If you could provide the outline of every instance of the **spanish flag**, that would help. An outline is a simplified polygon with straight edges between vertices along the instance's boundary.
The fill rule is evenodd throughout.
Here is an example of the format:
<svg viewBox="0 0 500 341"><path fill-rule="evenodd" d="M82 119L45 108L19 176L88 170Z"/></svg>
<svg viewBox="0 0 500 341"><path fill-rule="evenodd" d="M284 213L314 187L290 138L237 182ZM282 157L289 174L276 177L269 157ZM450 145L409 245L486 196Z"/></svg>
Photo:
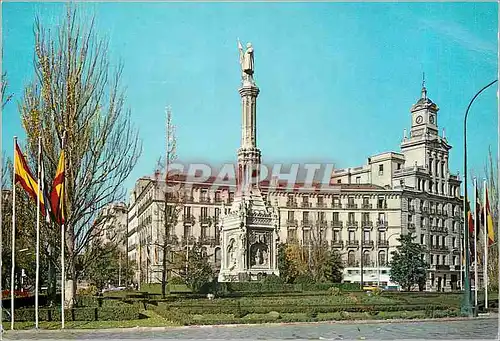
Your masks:
<svg viewBox="0 0 500 341"><path fill-rule="evenodd" d="M52 212L54 216L55 221L60 225L64 224L65 220L64 199L64 189L65 167L65 155L64 150L61 150L60 157L56 173L53 183L50 197Z"/></svg>
<svg viewBox="0 0 500 341"><path fill-rule="evenodd" d="M485 231L487 231L488 237L488 244L491 245L494 243L494 236L493 221L489 204L488 191L486 187L486 198L485 202L486 212L486 217L485 221L486 227Z"/></svg>
<svg viewBox="0 0 500 341"><path fill-rule="evenodd" d="M35 200L40 200L40 206L43 216L45 216L47 212L45 208L45 196L39 188L38 184L31 172L24 156L16 141L15 146L14 160L14 164L15 184L19 183L24 190ZM37 193L40 194L42 195L37 195Z"/></svg>

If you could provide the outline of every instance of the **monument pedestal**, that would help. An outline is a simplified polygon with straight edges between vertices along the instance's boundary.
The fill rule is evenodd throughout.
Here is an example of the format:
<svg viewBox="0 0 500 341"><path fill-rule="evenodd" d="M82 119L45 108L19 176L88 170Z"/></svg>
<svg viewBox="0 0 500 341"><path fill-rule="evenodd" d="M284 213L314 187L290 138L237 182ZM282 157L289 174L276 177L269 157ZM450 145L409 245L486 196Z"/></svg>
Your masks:
<svg viewBox="0 0 500 341"><path fill-rule="evenodd" d="M256 280L259 274L269 274L279 275L277 260L278 228L279 224L277 211L271 207L267 206L258 190L253 190L258 192L248 196L236 197L229 213L221 217L221 230L220 234L223 259L221 261L221 268L218 279L219 282L230 282L252 280Z"/></svg>

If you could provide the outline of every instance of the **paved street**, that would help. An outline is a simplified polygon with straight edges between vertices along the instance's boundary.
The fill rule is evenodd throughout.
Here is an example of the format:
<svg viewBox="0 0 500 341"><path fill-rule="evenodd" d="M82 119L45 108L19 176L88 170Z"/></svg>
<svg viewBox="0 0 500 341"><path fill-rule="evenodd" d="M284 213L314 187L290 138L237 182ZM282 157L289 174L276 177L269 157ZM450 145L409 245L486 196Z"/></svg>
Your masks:
<svg viewBox="0 0 500 341"><path fill-rule="evenodd" d="M312 324L278 325L231 326L208 327L173 328L165 330L143 331L126 330L120 331L104 331L26 332L7 333L3 340L58 339L96 340L153 339L157 340L178 339L217 339L221 340L242 339L266 340L277 339L312 340L316 339L335 340L389 340L412 339L440 340L469 339L495 339L497 335L498 322L497 318L483 318L472 320L389 323L373 323L369 324L351 323L328 323Z"/></svg>

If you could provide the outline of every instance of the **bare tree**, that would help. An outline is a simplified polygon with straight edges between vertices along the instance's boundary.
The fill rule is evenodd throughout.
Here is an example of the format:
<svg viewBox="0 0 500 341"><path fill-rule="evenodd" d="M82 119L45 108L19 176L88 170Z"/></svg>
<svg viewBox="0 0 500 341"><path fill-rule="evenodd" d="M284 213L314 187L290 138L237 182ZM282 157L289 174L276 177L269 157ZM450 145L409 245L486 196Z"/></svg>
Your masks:
<svg viewBox="0 0 500 341"><path fill-rule="evenodd" d="M4 72L1 76L1 85L0 83L1 89L0 87L2 102L2 108L12 99L13 95L14 94L7 94L8 81L6 72Z"/></svg>
<svg viewBox="0 0 500 341"><path fill-rule="evenodd" d="M65 142L66 164L65 178L66 240L66 251L68 282L74 288L67 302L72 304L76 289L78 256L98 234L94 232L100 227L92 224L97 213L108 203L118 201L124 197L125 191L122 184L134 167L141 153L141 145L137 132L131 125L130 111L124 109L125 95L120 85L123 67L120 63L113 71L108 56L107 40L99 37L95 31L95 18L86 19L80 17L75 8L68 6L67 14L62 23L53 30L47 30L36 17L34 30L35 38L35 78L25 89L20 108L30 154L36 155L38 137L42 136L44 151L44 165L48 179L54 178L61 147L63 132L67 133Z"/></svg>

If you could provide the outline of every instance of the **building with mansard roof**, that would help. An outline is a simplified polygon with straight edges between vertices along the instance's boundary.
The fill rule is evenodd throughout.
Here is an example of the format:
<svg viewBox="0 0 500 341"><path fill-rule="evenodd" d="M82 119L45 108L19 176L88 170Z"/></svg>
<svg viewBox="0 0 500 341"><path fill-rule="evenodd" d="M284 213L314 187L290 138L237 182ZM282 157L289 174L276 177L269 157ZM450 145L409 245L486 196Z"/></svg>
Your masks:
<svg viewBox="0 0 500 341"><path fill-rule="evenodd" d="M405 133L398 152L387 152L369 157L366 164L358 167L333 170L328 188L314 185L297 184L290 188L279 180L277 184L264 180L259 185L266 201L279 208L279 237L281 242L296 241L306 246L319 238L322 243L339 251L345 262L343 282L361 282L361 268L365 285L394 285L390 281L388 264L397 245L399 235L411 233L417 242L426 246L426 253L421 256L430 264L425 290L450 290L459 287L461 264L460 254L462 217L459 176L450 172L448 165L451 147L444 134L438 135L438 106L427 97L427 89L423 86L420 98L411 108L411 126L409 136ZM236 188L235 184L217 184L214 176L205 181L190 183L188 192L183 193L183 210L169 240L173 252L183 252L195 242L202 242L216 270L220 268L221 256L219 228L218 223L223 207L228 207L233 202ZM136 280L140 282L161 282L162 254L159 245L162 238L165 181L155 177L138 179L131 195L129 206L128 229L128 256L138 262ZM168 180L181 183L188 181L182 175Z"/></svg>

